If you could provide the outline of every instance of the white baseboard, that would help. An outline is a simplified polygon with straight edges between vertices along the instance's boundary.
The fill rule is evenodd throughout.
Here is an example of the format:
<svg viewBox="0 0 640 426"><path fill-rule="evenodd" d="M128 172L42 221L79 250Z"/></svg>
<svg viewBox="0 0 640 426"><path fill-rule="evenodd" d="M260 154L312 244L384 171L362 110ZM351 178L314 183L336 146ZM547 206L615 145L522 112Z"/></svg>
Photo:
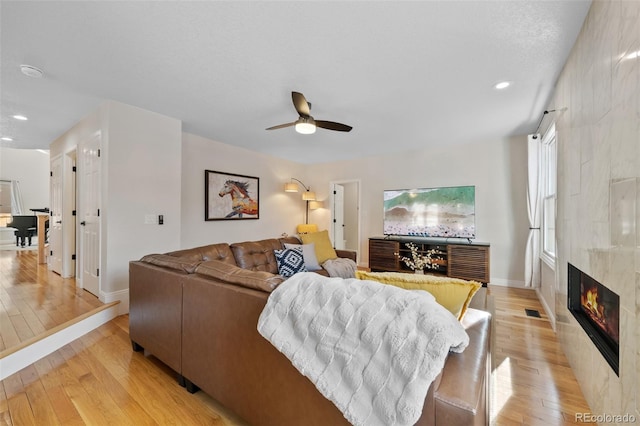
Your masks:
<svg viewBox="0 0 640 426"><path fill-rule="evenodd" d="M0 359L0 381L39 360L98 327L104 324L117 316L117 309L118 305L114 305L71 325L60 330Z"/></svg>
<svg viewBox="0 0 640 426"><path fill-rule="evenodd" d="M499 286L506 287L527 288L524 281L512 280L503 279L499 278L491 278L489 284Z"/></svg>
<svg viewBox="0 0 640 426"><path fill-rule="evenodd" d="M536 293L541 304L551 324L553 331L556 332L556 323L555 316L553 313L539 288L536 288Z"/></svg>
<svg viewBox="0 0 640 426"><path fill-rule="evenodd" d="M125 289L117 291L108 293L100 291L100 295L99 300L105 304L117 301L121 302L117 305L118 309L118 315L123 315L129 313L129 289Z"/></svg>

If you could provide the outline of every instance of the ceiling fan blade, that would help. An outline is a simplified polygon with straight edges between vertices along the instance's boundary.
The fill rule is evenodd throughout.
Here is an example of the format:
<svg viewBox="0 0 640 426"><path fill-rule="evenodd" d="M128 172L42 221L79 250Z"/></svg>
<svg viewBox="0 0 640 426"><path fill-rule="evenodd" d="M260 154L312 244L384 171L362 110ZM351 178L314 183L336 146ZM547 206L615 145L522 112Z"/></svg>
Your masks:
<svg viewBox="0 0 640 426"><path fill-rule="evenodd" d="M265 130L272 130L284 128L288 127L293 126L297 123L295 122L291 122L289 123L283 124L270 127Z"/></svg>
<svg viewBox="0 0 640 426"><path fill-rule="evenodd" d="M306 118L310 116L310 110L309 105L303 94L296 92L292 92L292 98L294 106L299 115Z"/></svg>
<svg viewBox="0 0 640 426"><path fill-rule="evenodd" d="M318 127L336 131L348 132L352 130L352 127L344 124L330 121L319 120L315 120L316 126Z"/></svg>

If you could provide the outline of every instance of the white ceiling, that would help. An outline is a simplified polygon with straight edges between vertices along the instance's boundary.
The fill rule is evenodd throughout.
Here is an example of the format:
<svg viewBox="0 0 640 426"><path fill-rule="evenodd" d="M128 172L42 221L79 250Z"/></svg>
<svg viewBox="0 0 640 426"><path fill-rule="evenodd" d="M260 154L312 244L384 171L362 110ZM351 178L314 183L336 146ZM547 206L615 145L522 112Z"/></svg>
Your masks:
<svg viewBox="0 0 640 426"><path fill-rule="evenodd" d="M75 2L2 0L0 4L1 90L0 136L13 137L13 142L2 142L2 146L24 148L48 148L50 143L108 98L183 120L183 130L225 143L305 163L332 161L442 145L454 145L534 132L590 6L590 1L385 1L381 2L185 1L128 2L94 1ZM293 90L302 92L313 105L314 118L341 122L355 127L349 134L320 129L313 135L299 135L291 128L267 131L267 127L296 120L297 116L290 99ZM45 77L36 81L21 74L19 64L31 64L44 70ZM500 92L491 87L502 79L514 82L511 88ZM30 118L20 123L10 116L20 113Z"/></svg>

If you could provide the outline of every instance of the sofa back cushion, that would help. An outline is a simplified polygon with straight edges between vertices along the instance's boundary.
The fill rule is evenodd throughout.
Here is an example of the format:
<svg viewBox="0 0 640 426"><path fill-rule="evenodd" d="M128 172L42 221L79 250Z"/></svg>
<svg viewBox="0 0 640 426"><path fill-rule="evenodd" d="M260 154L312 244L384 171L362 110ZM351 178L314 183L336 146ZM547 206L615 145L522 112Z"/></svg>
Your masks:
<svg viewBox="0 0 640 426"><path fill-rule="evenodd" d="M286 236L288 237L283 237L279 238L279 240L282 244L284 247L284 244L302 244L300 239L295 236Z"/></svg>
<svg viewBox="0 0 640 426"><path fill-rule="evenodd" d="M231 245L231 249L235 258L236 265L246 270L269 272L273 274L278 274L278 269L277 262L275 257L274 250L279 250L284 248L281 241L277 239L266 239L266 240L235 243Z"/></svg>
<svg viewBox="0 0 640 426"><path fill-rule="evenodd" d="M144 256L141 260L141 262L147 263L190 274L194 272L196 268L201 262L197 260L176 257L164 254L151 254Z"/></svg>
<svg viewBox="0 0 640 426"><path fill-rule="evenodd" d="M227 243L218 243L194 248L190 249L180 250L168 253L166 254L173 256L182 258L188 260L201 262L206 261L215 260L234 265L236 265L235 259L230 247Z"/></svg>
<svg viewBox="0 0 640 426"><path fill-rule="evenodd" d="M251 271L241 268L213 260L200 263L194 271L198 274L208 276L224 282L238 285L249 288L270 292L274 290L285 279L281 276L272 274L267 272Z"/></svg>

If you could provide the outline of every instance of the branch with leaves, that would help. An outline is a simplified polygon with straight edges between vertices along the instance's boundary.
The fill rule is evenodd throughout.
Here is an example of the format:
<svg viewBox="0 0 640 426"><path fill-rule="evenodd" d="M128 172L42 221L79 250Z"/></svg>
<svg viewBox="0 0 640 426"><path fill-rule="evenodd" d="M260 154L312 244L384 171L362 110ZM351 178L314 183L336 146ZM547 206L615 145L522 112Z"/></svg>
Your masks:
<svg viewBox="0 0 640 426"><path fill-rule="evenodd" d="M436 261L442 260L440 257L435 256L439 251L435 249L428 250L420 253L417 246L414 243L410 242L405 244L408 249L409 247L412 257L400 256L400 253L393 253L411 269L421 271L425 269L433 269L437 267Z"/></svg>

